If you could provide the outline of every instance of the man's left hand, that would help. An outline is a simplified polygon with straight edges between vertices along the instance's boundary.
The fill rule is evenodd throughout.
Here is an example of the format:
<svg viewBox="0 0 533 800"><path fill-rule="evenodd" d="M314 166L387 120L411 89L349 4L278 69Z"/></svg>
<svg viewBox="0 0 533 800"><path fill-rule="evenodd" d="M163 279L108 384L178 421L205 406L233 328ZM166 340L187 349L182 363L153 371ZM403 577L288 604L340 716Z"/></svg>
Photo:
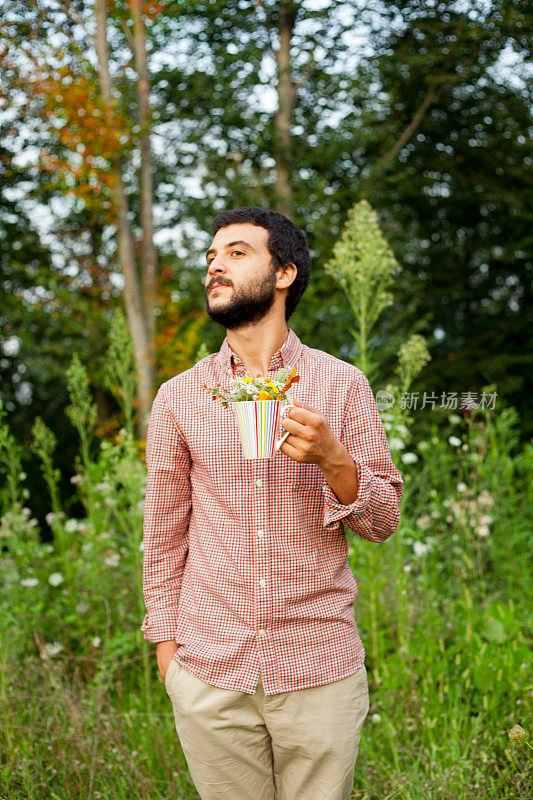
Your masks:
<svg viewBox="0 0 533 800"><path fill-rule="evenodd" d="M301 463L314 463L321 467L332 454L341 444L334 434L325 416L317 409L295 398L291 401L298 407L289 409L281 424L284 429L290 433L279 449L290 458Z"/></svg>

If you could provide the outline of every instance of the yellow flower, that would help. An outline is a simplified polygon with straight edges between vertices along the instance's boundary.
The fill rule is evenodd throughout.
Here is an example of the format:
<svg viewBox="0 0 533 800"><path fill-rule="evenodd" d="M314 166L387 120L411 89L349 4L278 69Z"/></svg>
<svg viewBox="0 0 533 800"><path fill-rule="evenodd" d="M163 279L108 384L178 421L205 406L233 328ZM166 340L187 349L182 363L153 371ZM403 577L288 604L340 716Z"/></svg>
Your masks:
<svg viewBox="0 0 533 800"><path fill-rule="evenodd" d="M256 400L268 400L272 399L271 395L267 392L263 390L258 393Z"/></svg>
<svg viewBox="0 0 533 800"><path fill-rule="evenodd" d="M248 383L252 381L252 378L250 377L243 377L242 380L243 382Z"/></svg>

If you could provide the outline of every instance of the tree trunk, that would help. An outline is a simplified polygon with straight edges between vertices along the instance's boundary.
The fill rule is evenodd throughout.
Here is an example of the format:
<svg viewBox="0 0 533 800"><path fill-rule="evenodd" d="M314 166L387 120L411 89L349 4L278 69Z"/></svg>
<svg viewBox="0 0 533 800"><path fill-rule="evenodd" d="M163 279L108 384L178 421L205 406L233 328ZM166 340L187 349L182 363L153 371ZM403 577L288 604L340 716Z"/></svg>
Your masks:
<svg viewBox="0 0 533 800"><path fill-rule="evenodd" d="M278 79L277 85L278 109L274 119L275 150L273 155L276 163L276 187L278 199L277 210L289 217L292 211L291 162L291 124L296 92L291 73L290 48L293 30L296 19L297 10L291 0L280 0L279 9L279 48L275 51Z"/></svg>
<svg viewBox="0 0 533 800"><path fill-rule="evenodd" d="M134 25L133 43L137 74L138 121L141 129L141 173L140 182L141 198L140 221L143 234L141 275L142 283L145 320L151 364L155 367L155 328L156 320L155 313L157 266L157 258L153 238L153 181L151 167L150 118L149 96L150 86L147 59L145 30L140 0L130 0L130 10Z"/></svg>
<svg viewBox="0 0 533 800"><path fill-rule="evenodd" d="M155 371L154 365L149 362L148 338L142 304L134 252L133 242L128 219L128 204L123 182L120 155L116 154L112 160L113 185L111 190L113 203L117 219L118 254L125 281L124 291L126 311L132 339L137 368L137 403L139 412L138 431L140 438L145 438L151 405ZM112 84L109 69L109 60L107 36L107 23L106 0L96 0L95 11L97 31L96 36L96 48L98 56L100 83L103 97L107 103L112 104Z"/></svg>

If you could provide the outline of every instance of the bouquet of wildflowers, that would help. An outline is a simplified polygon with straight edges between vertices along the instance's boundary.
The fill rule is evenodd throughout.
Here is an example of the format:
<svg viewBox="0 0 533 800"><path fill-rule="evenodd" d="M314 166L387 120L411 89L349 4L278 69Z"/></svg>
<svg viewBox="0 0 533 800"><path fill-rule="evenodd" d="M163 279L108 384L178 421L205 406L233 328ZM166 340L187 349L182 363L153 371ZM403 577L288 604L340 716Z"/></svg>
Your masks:
<svg viewBox="0 0 533 800"><path fill-rule="evenodd" d="M229 389L223 388L219 383L214 387L209 387L204 384L202 388L210 392L213 400L219 398L224 408L227 408L230 402L272 400L289 400L287 393L293 383L297 383L301 378L296 373L296 366L289 372L288 368L280 368L273 379L263 377L258 375L253 377L247 372L244 377L232 378Z"/></svg>

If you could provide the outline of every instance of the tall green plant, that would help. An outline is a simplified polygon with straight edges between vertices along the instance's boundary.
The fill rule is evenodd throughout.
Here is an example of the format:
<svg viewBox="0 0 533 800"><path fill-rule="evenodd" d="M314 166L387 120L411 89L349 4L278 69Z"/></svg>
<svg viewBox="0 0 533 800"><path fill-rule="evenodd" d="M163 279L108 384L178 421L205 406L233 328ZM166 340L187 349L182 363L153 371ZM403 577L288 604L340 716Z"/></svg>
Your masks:
<svg viewBox="0 0 533 800"><path fill-rule="evenodd" d="M125 315L121 309L116 309L110 328L109 337L110 343L107 353L105 368L105 378L106 384L115 397L125 416L125 426L130 436L134 439L134 399L136 395L136 371L133 344Z"/></svg>
<svg viewBox="0 0 533 800"><path fill-rule="evenodd" d="M379 351L372 346L378 337L372 333L382 312L393 303L392 288L395 276L401 268L381 231L377 215L367 200L361 200L350 209L341 237L334 246L332 258L324 268L342 287L354 316L354 327L351 333L359 349L357 364L371 383L379 368ZM399 348L396 372L399 381L386 385L390 401L384 413L386 429L391 433L391 444L409 439L408 416L398 400L430 357L423 337L414 335ZM382 597L388 578L386 571L381 568L382 550L354 540L350 550L359 568L363 567L367 578L370 614L371 666L374 682L378 686L382 680L380 663L382 654L380 622L383 618ZM349 531L350 539L358 539Z"/></svg>

